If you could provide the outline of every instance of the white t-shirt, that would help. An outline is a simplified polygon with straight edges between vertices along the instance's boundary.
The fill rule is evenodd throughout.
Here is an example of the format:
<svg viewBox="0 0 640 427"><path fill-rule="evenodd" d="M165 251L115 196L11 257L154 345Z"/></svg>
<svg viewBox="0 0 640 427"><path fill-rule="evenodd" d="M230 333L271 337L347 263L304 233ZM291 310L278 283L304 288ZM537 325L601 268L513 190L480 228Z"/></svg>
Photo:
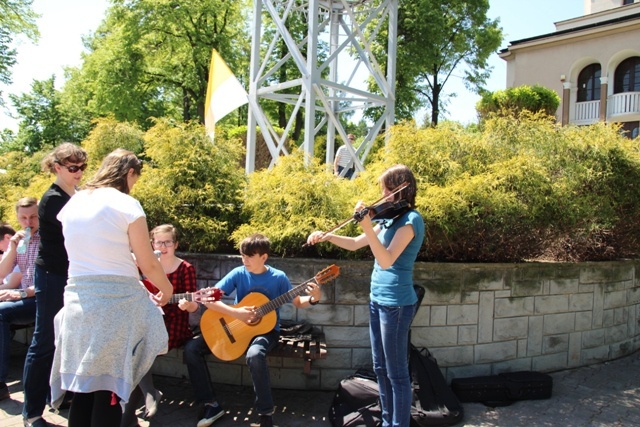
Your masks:
<svg viewBox="0 0 640 427"><path fill-rule="evenodd" d="M351 161L351 156L347 149L345 145L341 145L338 149L336 153L337 166L341 166L345 168L348 167Z"/></svg>
<svg viewBox="0 0 640 427"><path fill-rule="evenodd" d="M114 188L107 187L93 190L84 190L79 192L70 199L57 216L62 225L66 248L69 258L69 277L92 275L114 275L134 277L139 277L138 270L131 255L128 234L128 228L131 223L145 215L140 203L132 197Z"/></svg>

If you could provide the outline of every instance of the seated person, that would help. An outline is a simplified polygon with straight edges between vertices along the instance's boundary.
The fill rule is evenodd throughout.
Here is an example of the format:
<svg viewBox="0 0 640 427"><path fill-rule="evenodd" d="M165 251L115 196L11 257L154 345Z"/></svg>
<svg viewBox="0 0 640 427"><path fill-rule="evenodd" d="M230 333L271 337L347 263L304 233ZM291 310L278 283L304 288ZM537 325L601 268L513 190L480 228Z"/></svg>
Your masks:
<svg viewBox="0 0 640 427"><path fill-rule="evenodd" d="M203 304L210 310L242 321L249 324L257 320L254 306L242 305L242 299L252 292L259 292L272 300L291 290L292 286L285 273L265 264L269 256L270 242L264 235L255 234L241 241L240 250L243 266L235 268L219 281L216 287L221 289L227 296L236 293L234 306L228 305L221 301ZM274 409L266 354L278 344L279 336L279 319L274 329L264 334L253 337L246 353L246 360L252 379L256 396L255 404L261 427L271 427ZM202 416L196 427L208 427L225 413L217 400L213 390L205 358L211 352L204 339L201 335L187 342L184 349L185 358L197 402L204 405ZM308 295L295 297L292 302L296 307L305 308L318 303L321 296L320 288L315 283L310 283L307 290Z"/></svg>
<svg viewBox="0 0 640 427"><path fill-rule="evenodd" d="M169 224L165 224L156 227L150 231L150 238L153 249L160 252L159 260L173 288L173 294L188 293L197 291L195 268L191 264L175 255L175 251L178 247L178 233L175 227ZM183 299L176 304L168 304L162 307L164 315L163 317L169 337L168 346L169 350L181 347L193 337L189 319L191 314L198 310L199 306L197 302L189 301ZM121 423L121 427L137 426L135 411L139 406L140 401L144 395L145 412L143 417L152 418L156 413L162 394L159 390L155 389L150 371L142 379L138 388L133 392L129 402L126 406ZM143 283L152 294L159 292L150 281L144 279Z"/></svg>
<svg viewBox="0 0 640 427"><path fill-rule="evenodd" d="M36 258L40 241L37 199L30 197L20 199L16 205L16 212L18 220L23 230L15 233L10 239L9 244L0 261L0 277L6 277L10 275L6 288L0 290L0 400L11 397L6 382L10 357L11 329L11 324L28 324L35 321L36 307L33 279ZM22 239L26 246L24 251L17 250L19 244ZM24 238L26 228L30 228L30 238ZM19 272L14 272L17 265Z"/></svg>

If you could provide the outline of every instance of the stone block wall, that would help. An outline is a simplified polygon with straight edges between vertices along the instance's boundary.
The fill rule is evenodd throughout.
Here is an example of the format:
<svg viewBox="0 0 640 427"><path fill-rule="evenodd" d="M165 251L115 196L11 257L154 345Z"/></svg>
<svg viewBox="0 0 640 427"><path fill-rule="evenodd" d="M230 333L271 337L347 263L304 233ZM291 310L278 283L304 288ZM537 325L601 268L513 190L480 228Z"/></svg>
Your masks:
<svg viewBox="0 0 640 427"><path fill-rule="evenodd" d="M555 371L602 362L630 354L640 348L640 283L637 276L640 261L630 261L572 264L544 263L510 264L474 264L416 263L415 282L427 290L412 326L412 342L419 347L429 347L447 378L490 374L518 370ZM270 258L269 264L286 272L294 285L304 282L330 264L337 264L342 270L337 279L324 285L322 303L309 309L297 309L289 303L282 307L281 314L284 319L306 320L324 331L327 343L327 359L313 361L310 375L304 375L302 360L274 357L270 358L272 382L275 388L334 390L342 378L371 363L368 329L369 280L373 261L350 261L323 259L292 259ZM196 267L199 287L213 286L230 270L241 264L239 256L225 255L183 254ZM244 358L231 362L220 362L212 356L210 360L211 374L214 382L251 385ZM160 357L154 367L154 372L167 375L186 376L180 351L173 351L168 355Z"/></svg>

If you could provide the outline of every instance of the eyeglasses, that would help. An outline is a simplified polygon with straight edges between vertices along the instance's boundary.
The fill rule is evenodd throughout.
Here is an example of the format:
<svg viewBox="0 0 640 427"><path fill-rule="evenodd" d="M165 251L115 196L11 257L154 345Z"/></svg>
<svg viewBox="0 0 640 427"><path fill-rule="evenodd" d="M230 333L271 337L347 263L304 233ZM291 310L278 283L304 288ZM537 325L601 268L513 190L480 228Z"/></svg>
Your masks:
<svg viewBox="0 0 640 427"><path fill-rule="evenodd" d="M168 240L170 241L153 241L152 243L154 247L161 247L163 246L167 248L170 248L174 246L174 241Z"/></svg>
<svg viewBox="0 0 640 427"><path fill-rule="evenodd" d="M60 164L61 166L65 168L71 173L76 173L79 171L83 171L87 168L87 164L83 164L79 166L77 165L68 165Z"/></svg>

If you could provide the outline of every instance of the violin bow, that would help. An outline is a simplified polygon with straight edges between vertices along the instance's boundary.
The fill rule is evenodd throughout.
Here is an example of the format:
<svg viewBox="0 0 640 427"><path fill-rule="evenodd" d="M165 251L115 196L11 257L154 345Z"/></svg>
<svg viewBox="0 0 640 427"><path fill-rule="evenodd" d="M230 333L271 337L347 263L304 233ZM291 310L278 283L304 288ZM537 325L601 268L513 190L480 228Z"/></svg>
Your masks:
<svg viewBox="0 0 640 427"><path fill-rule="evenodd" d="M398 193L402 190L409 186L409 182L404 182L404 183L395 188L391 193L387 195L380 198L370 205L369 207L374 206L384 200ZM324 238L328 234L338 230L342 228L351 222L355 220L354 215L329 230L323 232L321 238ZM309 246L306 242L303 246ZM364 209L368 209L368 207Z"/></svg>

